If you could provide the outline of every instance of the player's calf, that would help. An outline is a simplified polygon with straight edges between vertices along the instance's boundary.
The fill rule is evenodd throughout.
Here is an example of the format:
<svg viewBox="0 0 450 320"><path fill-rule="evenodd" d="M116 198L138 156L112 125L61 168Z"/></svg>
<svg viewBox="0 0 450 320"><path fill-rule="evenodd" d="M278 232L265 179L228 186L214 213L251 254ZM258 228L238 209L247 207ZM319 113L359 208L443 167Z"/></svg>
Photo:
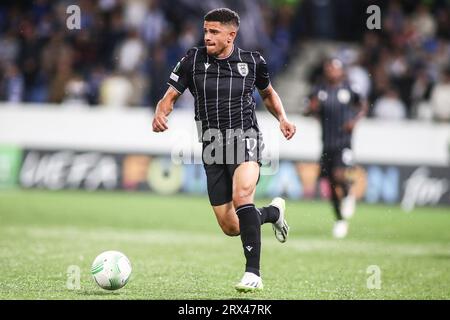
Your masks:
<svg viewBox="0 0 450 320"><path fill-rule="evenodd" d="M235 211L235 209L231 201L227 202L227 203L216 206L211 206L214 212L218 223L225 235L232 236L236 236L240 234L239 221Z"/></svg>
<svg viewBox="0 0 450 320"><path fill-rule="evenodd" d="M220 226L225 235L230 236L236 236L240 235L240 233L239 224L225 223L221 224L220 225Z"/></svg>

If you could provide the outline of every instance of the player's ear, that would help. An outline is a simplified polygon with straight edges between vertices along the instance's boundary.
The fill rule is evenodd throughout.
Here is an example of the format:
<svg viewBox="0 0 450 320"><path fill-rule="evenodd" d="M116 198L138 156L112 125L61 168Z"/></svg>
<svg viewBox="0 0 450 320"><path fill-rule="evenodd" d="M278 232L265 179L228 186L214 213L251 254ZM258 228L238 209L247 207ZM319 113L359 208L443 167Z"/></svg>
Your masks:
<svg viewBox="0 0 450 320"><path fill-rule="evenodd" d="M233 27L229 30L227 42L229 43L233 42L236 37L237 33L237 30Z"/></svg>
<svg viewBox="0 0 450 320"><path fill-rule="evenodd" d="M233 32L230 32L229 35L228 39L228 43L231 43L233 40L234 39Z"/></svg>

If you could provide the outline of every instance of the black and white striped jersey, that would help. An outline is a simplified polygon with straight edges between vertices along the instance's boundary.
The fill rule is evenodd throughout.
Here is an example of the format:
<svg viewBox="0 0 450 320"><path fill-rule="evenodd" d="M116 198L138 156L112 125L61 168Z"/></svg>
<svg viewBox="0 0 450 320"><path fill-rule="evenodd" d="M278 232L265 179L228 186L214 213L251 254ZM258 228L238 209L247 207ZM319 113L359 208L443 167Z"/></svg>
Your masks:
<svg viewBox="0 0 450 320"><path fill-rule="evenodd" d="M359 104L362 98L351 87L347 80L342 82L334 86L324 82L315 87L309 97L317 97L319 104L319 109L318 116L321 123L323 148L325 150L336 150L346 148L351 148L352 133L344 130L344 124L355 117L359 110Z"/></svg>
<svg viewBox="0 0 450 320"><path fill-rule="evenodd" d="M205 47L191 48L176 66L170 76L168 84L181 94L188 87L195 100L195 121L201 121L203 133L208 129L218 129L222 131L229 129L241 129L245 131L251 128L258 129L255 113L255 107L256 103L252 95L255 87L261 90L268 88L270 81L266 62L259 52L245 51L235 46L229 57L221 59L208 55Z"/></svg>

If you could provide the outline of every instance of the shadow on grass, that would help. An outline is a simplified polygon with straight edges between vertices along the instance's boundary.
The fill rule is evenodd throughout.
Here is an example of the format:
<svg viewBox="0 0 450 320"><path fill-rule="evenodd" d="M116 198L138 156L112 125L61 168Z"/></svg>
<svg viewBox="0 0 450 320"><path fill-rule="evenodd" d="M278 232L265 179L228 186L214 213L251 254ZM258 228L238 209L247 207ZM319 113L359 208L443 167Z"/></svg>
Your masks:
<svg viewBox="0 0 450 320"><path fill-rule="evenodd" d="M261 294L260 296L258 292L248 292L244 293L238 293L232 297L224 298L226 300L250 300L248 301L255 300L260 300L261 298Z"/></svg>
<svg viewBox="0 0 450 320"><path fill-rule="evenodd" d="M85 296L111 296L118 297L122 295L120 294L122 293L113 291L97 290L85 290L81 291L76 291L77 296L78 295Z"/></svg>
<svg viewBox="0 0 450 320"><path fill-rule="evenodd" d="M449 260L450 258L450 254L435 254L430 256L432 257L430 258L441 260Z"/></svg>

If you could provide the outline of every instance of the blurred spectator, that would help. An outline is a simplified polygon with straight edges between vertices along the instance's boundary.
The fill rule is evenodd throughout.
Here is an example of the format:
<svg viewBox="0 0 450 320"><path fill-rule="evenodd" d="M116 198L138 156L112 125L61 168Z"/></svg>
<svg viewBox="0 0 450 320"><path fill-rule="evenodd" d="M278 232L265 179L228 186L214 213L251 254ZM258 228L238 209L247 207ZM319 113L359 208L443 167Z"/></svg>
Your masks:
<svg viewBox="0 0 450 320"><path fill-rule="evenodd" d="M128 78L119 74L111 75L106 77L102 83L100 87L100 104L109 107L122 108L130 104L132 97L133 92L133 88L131 83Z"/></svg>
<svg viewBox="0 0 450 320"><path fill-rule="evenodd" d="M436 31L436 24L435 20L431 14L430 14L428 6L422 3L419 3L414 14L412 18L412 24L418 35L420 39L425 40L430 38L434 36Z"/></svg>
<svg viewBox="0 0 450 320"><path fill-rule="evenodd" d="M65 95L65 92L68 81L73 77L72 60L71 49L66 49L68 50L63 50L63 54L58 57L57 65L56 66L55 75L51 82L49 90L49 101L53 103L61 103Z"/></svg>
<svg viewBox="0 0 450 320"><path fill-rule="evenodd" d="M116 7L118 0L100 0L99 2L99 6L102 11L106 12L111 11Z"/></svg>
<svg viewBox="0 0 450 320"><path fill-rule="evenodd" d="M181 49L181 51L185 52L196 45L198 41L199 37L199 35L197 31L198 30L195 26L193 22L188 21L184 25L182 29L181 33L178 39L178 44Z"/></svg>
<svg viewBox="0 0 450 320"><path fill-rule="evenodd" d="M450 11L448 7L441 7L443 8L438 8L436 16L438 25L437 28L437 36L441 38L450 39Z"/></svg>
<svg viewBox="0 0 450 320"><path fill-rule="evenodd" d="M431 94L431 105L433 112L433 116L437 121L444 122L450 122L450 66L442 73L442 80L436 84Z"/></svg>
<svg viewBox="0 0 450 320"><path fill-rule="evenodd" d="M143 60L145 55L145 50L144 45L142 41L138 36L137 30L131 30L126 38L118 49L117 56L118 54L118 67L119 71L127 72L131 72L136 71L140 64Z"/></svg>
<svg viewBox="0 0 450 320"><path fill-rule="evenodd" d="M12 29L7 31L2 36L0 33L0 64L10 63L15 61L18 55L20 48L18 39L14 31Z"/></svg>
<svg viewBox="0 0 450 320"><path fill-rule="evenodd" d="M133 29L137 29L142 26L146 18L148 5L147 0L128 0L124 2L124 19L126 27ZM154 1L149 1L152 2Z"/></svg>
<svg viewBox="0 0 450 320"><path fill-rule="evenodd" d="M166 28L168 27L168 23L162 10L158 5L157 0L152 0L154 1L150 1L149 10L143 21L141 25L142 34L145 41L148 45L152 45L156 43L160 40L161 36Z"/></svg>
<svg viewBox="0 0 450 320"><path fill-rule="evenodd" d="M261 37L266 37L271 30L264 30L265 22L266 22L272 25L273 21L263 19L261 9L256 1L251 0L249 1L243 1L241 5L240 16L241 19L238 37L238 45L244 48L254 48L254 50L258 50L263 51L264 47L262 47ZM269 41L266 38L265 41Z"/></svg>
<svg viewBox="0 0 450 320"><path fill-rule="evenodd" d="M422 120L432 120L432 114L431 107L428 101L429 101L431 94L431 90L433 85L431 77L427 71L425 67L420 67L416 72L417 75L413 84L411 92L411 100L413 112L415 117Z"/></svg>
<svg viewBox="0 0 450 320"><path fill-rule="evenodd" d="M78 76L73 76L67 83L65 89L65 94L64 98L62 102L65 105L71 105L75 106L86 105L88 104L88 87L86 82L82 78Z"/></svg>
<svg viewBox="0 0 450 320"><path fill-rule="evenodd" d="M4 78L2 82L2 87L0 92L0 96L4 100L8 102L21 102L23 98L24 82L23 76L21 75L18 67L14 64L8 64L5 69L4 74Z"/></svg>
<svg viewBox="0 0 450 320"><path fill-rule="evenodd" d="M358 53L354 52L346 59L342 56L341 61L344 61L348 65L346 73L352 89L363 97L367 99L371 90L371 81L369 73L365 66L363 64L363 59L362 55L358 55Z"/></svg>
<svg viewBox="0 0 450 320"><path fill-rule="evenodd" d="M313 21L314 35L320 38L332 38L337 30L334 27L335 23L333 11L333 7L332 0L312 0L312 12Z"/></svg>
<svg viewBox="0 0 450 320"><path fill-rule="evenodd" d="M99 94L101 85L106 77L106 72L103 66L99 64L94 67L88 78L87 82L88 90L87 88L88 94L88 98L89 104L94 105L100 104L99 103Z"/></svg>
<svg viewBox="0 0 450 320"><path fill-rule="evenodd" d="M373 115L377 118L387 120L401 120L406 118L406 108L403 102L399 99L399 95L397 91L393 89L388 89L381 97L376 100L374 106Z"/></svg>
<svg viewBox="0 0 450 320"><path fill-rule="evenodd" d="M405 15L403 11L402 7L399 1L389 1L389 3L387 11L384 15L383 29L390 33L399 33L403 31L405 20Z"/></svg>
<svg viewBox="0 0 450 320"><path fill-rule="evenodd" d="M150 100L151 104L156 106L157 102L162 96L166 90L166 86L167 78L160 76L163 74L167 74L167 72L170 72L166 59L167 59L167 49L163 47L156 47L153 53L153 58L150 64L150 77L151 81Z"/></svg>

